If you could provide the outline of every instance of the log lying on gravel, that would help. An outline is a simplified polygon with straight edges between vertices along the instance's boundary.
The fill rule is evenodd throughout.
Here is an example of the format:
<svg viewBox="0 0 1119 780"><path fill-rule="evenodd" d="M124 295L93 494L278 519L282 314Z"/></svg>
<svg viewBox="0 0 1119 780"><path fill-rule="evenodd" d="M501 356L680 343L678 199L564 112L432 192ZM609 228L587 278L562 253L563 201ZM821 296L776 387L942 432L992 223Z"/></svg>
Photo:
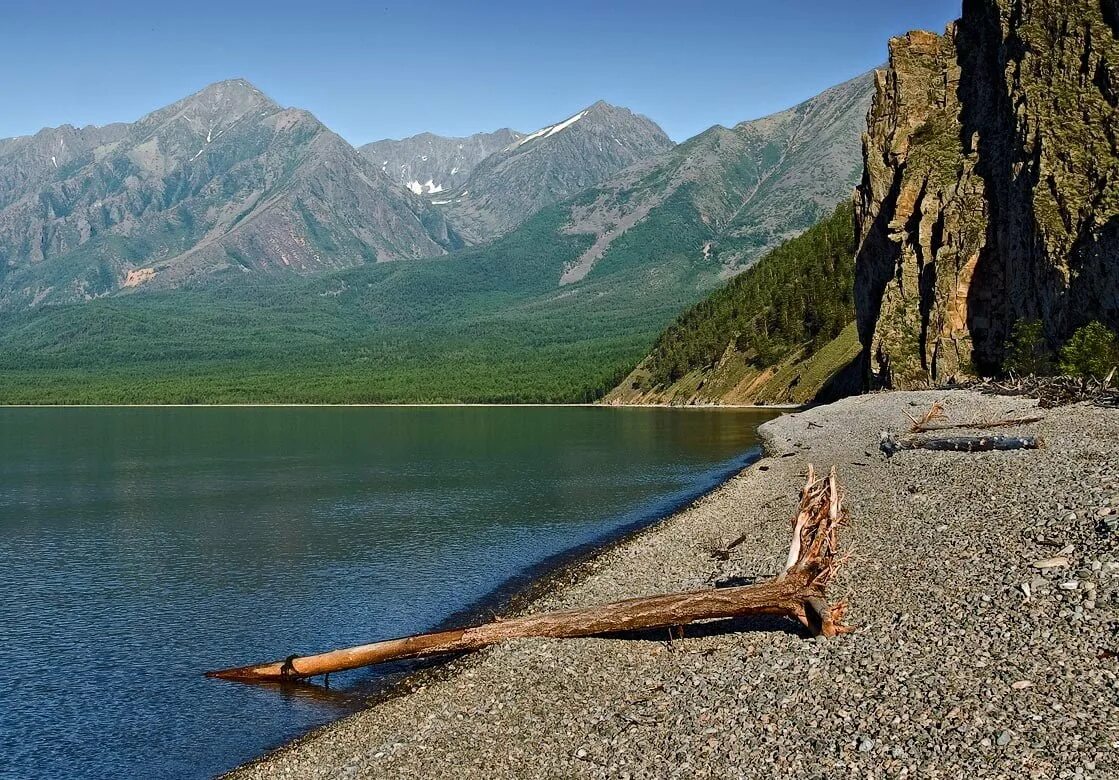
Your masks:
<svg viewBox="0 0 1119 780"><path fill-rule="evenodd" d="M889 457L906 450L927 450L971 453L989 451L1007 451L1027 449L1040 449L1044 447L1044 440L1040 437L1016 437L994 436L968 437L946 437L942 438L910 436L902 438L897 438L887 433L882 433L880 448Z"/></svg>
<svg viewBox="0 0 1119 780"><path fill-rule="evenodd" d="M847 519L834 467L827 477L817 479L811 465L794 528L785 571L773 580L757 585L637 598L609 604L502 620L485 624L394 639L308 656L290 656L286 660L209 672L205 676L244 682L297 680L390 661L474 650L509 640L529 637L578 638L638 630L677 627L697 621L752 616L778 616L799 620L812 634L833 637L848 630L841 623L846 605L829 606L825 590L843 561L839 552L838 532Z"/></svg>

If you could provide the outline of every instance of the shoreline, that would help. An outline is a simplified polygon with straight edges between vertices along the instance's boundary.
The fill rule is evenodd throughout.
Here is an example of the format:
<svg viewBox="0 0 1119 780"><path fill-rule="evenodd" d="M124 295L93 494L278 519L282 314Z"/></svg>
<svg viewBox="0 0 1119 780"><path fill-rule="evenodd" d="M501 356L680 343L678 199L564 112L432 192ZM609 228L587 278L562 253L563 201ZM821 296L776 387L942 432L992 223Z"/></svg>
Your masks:
<svg viewBox="0 0 1119 780"><path fill-rule="evenodd" d="M472 624L490 618L500 610L503 615L513 616L526 613L539 601L582 581L599 558L656 530L658 526L710 495L766 456L759 445L737 458L734 466L722 472L707 485L676 501L668 503L646 518L609 531L595 539L552 555L512 576L473 603L453 613L430 629L435 632ZM326 733L340 722L391 700L408 695L417 688L464 672L480 658L478 653L464 653L449 656L401 662L403 668L379 679L370 680L352 693L353 698L364 698L358 709L278 743L259 755L224 773L219 777L233 777L243 770L266 762L271 758ZM321 685L302 681L294 684L301 689L319 691Z"/></svg>
<svg viewBox="0 0 1119 780"><path fill-rule="evenodd" d="M315 403L239 403L217 404L152 404L0 404L0 409L100 409L113 408L136 409L191 408L209 409L216 408L425 408L585 408L608 409L649 409L693 411L746 410L769 410L784 411L804 408L798 405L696 405L646 404L560 403L526 403L522 404L504 403L365 403L343 404Z"/></svg>
<svg viewBox="0 0 1119 780"><path fill-rule="evenodd" d="M1047 411L1045 421L1027 432L1044 434L1051 447L1039 452L959 454L919 452L885 460L876 451L879 431L909 427L904 415L946 397L954 419L999 418L1037 408L1034 401L959 391L868 395L778 418L762 428L767 456L682 510L541 579L519 608L554 609L707 586L732 577L770 576L787 551L788 526L807 463L838 466L854 520L848 535L855 556L837 584L835 597L849 601L854 633L828 642L805 642L798 631L772 626L690 627L683 641L647 636L577 640L523 640L462 656L400 681L391 696L271 751L229 773L231 777L441 776L668 775L665 759L675 755L677 773L767 777L773 770L810 776L813 771L960 772L986 768L999 776L1023 774L1023 764L1104 769L1119 757L1119 700L1101 704L1096 693L1119 678L1097 655L1102 628L1119 615L1119 551L1095 537L1096 514L1119 504L1119 412L1082 405ZM1055 552L1034 539L1039 521L1044 533L1072 545L1070 570L1034 570L1029 561ZM707 552L744 532L748 538L725 563L713 561ZM1083 462L1098 464L1088 489L1079 480ZM1067 588L1070 575L1084 583Z"/></svg>

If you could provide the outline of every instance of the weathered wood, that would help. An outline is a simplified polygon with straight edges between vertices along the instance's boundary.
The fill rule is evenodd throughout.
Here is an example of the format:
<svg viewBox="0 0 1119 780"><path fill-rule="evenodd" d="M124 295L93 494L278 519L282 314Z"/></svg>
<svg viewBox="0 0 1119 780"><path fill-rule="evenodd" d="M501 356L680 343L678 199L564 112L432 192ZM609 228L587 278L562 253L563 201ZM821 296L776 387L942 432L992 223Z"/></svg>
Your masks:
<svg viewBox="0 0 1119 780"><path fill-rule="evenodd" d="M971 453L989 451L1008 451L1026 449L1040 449L1046 445L1042 437L1016 437L994 436L970 437L949 437L943 438L908 436L900 439L883 432L880 445L881 450L889 457L906 450L927 450Z"/></svg>
<svg viewBox="0 0 1119 780"><path fill-rule="evenodd" d="M814 634L831 637L846 630L841 624L844 606L829 607L825 589L842 561L838 557L838 528L847 521L834 468L828 477L817 480L811 466L794 529L786 570L778 577L765 583L734 588L706 590L631 599L608 604L514 618L474 626L393 639L307 656L292 656L282 661L208 672L208 677L246 682L300 679L389 661L474 650L517 638L576 638L647 629L670 628L704 620L752 616L777 616L798 620Z"/></svg>
<svg viewBox="0 0 1119 780"><path fill-rule="evenodd" d="M946 410L947 400L933 403L928 411L920 419L906 413L913 424L908 433L915 434L951 430L985 430L1017 426L1041 422L1044 418L1040 416L1025 418L955 423L947 421L949 417Z"/></svg>
<svg viewBox="0 0 1119 780"><path fill-rule="evenodd" d="M1037 423L1043 421L1045 417L1033 417L988 421L980 421L960 423L929 423L915 427L911 431L911 433L926 433L953 430L988 430L1011 427L1017 427Z"/></svg>

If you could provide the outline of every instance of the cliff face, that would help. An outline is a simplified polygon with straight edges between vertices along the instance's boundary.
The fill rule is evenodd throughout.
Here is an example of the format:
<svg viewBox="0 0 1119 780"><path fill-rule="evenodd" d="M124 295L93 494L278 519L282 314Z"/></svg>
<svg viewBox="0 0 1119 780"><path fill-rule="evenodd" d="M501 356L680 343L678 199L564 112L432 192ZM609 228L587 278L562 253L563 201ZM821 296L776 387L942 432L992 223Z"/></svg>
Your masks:
<svg viewBox="0 0 1119 780"><path fill-rule="evenodd" d="M864 140L865 174L856 196L856 217L861 243L857 261L856 298L864 360L875 384L908 387L938 383L999 367L1012 324L1021 319L1041 319L1054 347L1091 319L1119 324L1119 0L966 0L962 18L942 36L918 32L892 41L890 68L878 74L876 95Z"/></svg>

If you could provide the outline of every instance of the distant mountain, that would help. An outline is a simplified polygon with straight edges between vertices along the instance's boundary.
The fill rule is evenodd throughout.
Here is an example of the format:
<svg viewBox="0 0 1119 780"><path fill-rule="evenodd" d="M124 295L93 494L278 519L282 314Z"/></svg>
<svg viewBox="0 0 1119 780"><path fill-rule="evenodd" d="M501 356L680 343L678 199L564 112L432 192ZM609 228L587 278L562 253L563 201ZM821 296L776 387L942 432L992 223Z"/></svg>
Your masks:
<svg viewBox="0 0 1119 780"><path fill-rule="evenodd" d="M594 235L594 244L567 267L558 282L565 285L580 281L597 266L608 266L631 251L634 230L667 234L665 240L646 243L646 263L659 254L688 253L694 261L726 278L748 266L768 250L826 217L840 199L849 197L862 169L859 141L874 91L869 73L831 89L791 109L730 128L717 126L683 143L661 157L633 166L585 196L572 208L568 233Z"/></svg>
<svg viewBox="0 0 1119 780"><path fill-rule="evenodd" d="M85 399L337 401L537 401L594 400L617 385L645 355L668 323L787 236L798 234L850 196L861 170L862 119L874 89L866 76L769 118L709 131L675 148L652 130L645 148L662 150L605 176L605 182L541 209L493 242L414 262L372 263L316 274L236 274L237 284L191 284L172 291L147 282L148 294L105 296L93 302L0 314L0 400L72 401ZM608 159L609 144L634 157L633 145L603 134L614 119L642 127L645 122L622 110L599 107L575 115L485 159L458 192L506 178L510 194L529 192L525 171L536 170L536 189L552 193L581 172L574 160ZM348 189L317 187L336 215L348 213ZM386 178L377 166L351 150L388 189L415 205L420 199ZM334 217L320 222L327 237L338 234ZM458 229L454 209L444 205L447 221Z"/></svg>
<svg viewBox="0 0 1119 780"><path fill-rule="evenodd" d="M438 255L459 243L440 213L421 199L396 187L378 168L305 111L280 107L243 79L218 83L129 125L78 131L66 127L0 143L0 306L81 300L136 286L175 286L200 276L251 270L308 272L372 262Z"/></svg>
<svg viewBox="0 0 1119 780"><path fill-rule="evenodd" d="M456 138L424 133L400 140L381 140L361 146L357 149L383 171L389 178L418 195L434 195L451 190L465 183L470 174L482 160L523 138L524 134L506 128L490 133L479 133L466 137Z"/></svg>
<svg viewBox="0 0 1119 780"><path fill-rule="evenodd" d="M449 219L468 241L481 243L507 233L537 211L605 181L628 166L672 149L673 143L656 123L644 117L601 101L560 122L519 138L480 162L460 188L441 194L431 201L444 209Z"/></svg>

